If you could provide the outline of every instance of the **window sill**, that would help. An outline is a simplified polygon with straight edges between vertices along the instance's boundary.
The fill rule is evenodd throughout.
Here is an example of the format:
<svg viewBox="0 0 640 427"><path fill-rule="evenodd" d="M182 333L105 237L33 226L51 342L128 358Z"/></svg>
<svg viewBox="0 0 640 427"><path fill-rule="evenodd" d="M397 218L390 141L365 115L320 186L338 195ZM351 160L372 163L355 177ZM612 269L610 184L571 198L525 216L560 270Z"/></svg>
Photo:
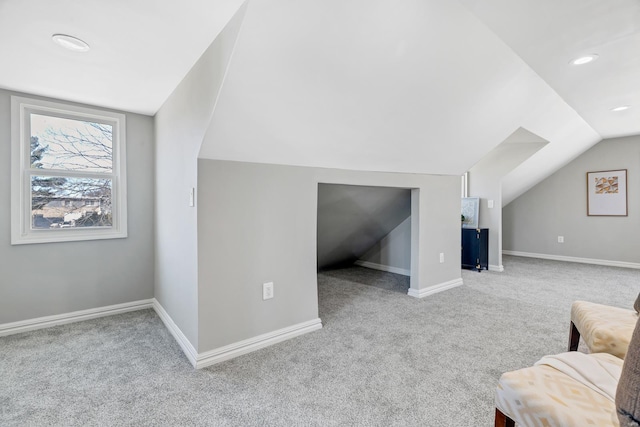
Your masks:
<svg viewBox="0 0 640 427"><path fill-rule="evenodd" d="M124 231L115 231L112 229L73 229L71 230L36 230L32 231L27 235L12 235L11 244L14 245L30 244L53 243L110 239L127 238L127 233Z"/></svg>

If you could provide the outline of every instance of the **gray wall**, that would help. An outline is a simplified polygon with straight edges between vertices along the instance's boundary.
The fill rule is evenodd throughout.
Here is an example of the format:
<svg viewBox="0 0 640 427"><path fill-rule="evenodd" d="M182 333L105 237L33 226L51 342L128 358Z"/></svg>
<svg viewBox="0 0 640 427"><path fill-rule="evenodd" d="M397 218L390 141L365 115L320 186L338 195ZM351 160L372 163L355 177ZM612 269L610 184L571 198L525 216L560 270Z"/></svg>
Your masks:
<svg viewBox="0 0 640 427"><path fill-rule="evenodd" d="M241 20L242 10L233 19L205 52L157 113L155 118L156 152L156 272L155 297L194 347L198 350L198 321L197 242L198 236L196 207L189 207L189 194L191 189L197 187L197 159L204 135L211 118Z"/></svg>
<svg viewBox="0 0 640 427"><path fill-rule="evenodd" d="M410 270L411 266L411 216L401 223L366 252L359 260L369 262L383 266L398 268L404 270Z"/></svg>
<svg viewBox="0 0 640 427"><path fill-rule="evenodd" d="M480 197L479 222L479 228L489 228L489 263L491 269L502 269L502 181L503 177L543 147L546 143L540 142L505 142L496 147L479 161L469 172L468 192L470 197ZM493 208L489 208L488 203L491 199L494 203Z"/></svg>
<svg viewBox="0 0 640 427"><path fill-rule="evenodd" d="M523 252L636 263L640 262L640 151L640 136L628 137L604 140L583 154L566 166L506 206L503 213L503 249ZM586 172L628 168L628 217L587 217ZM561 244L556 241L559 235L564 236L566 242Z"/></svg>
<svg viewBox="0 0 640 427"><path fill-rule="evenodd" d="M10 241L10 137L10 98L12 94L44 99L39 97L0 90L0 201L0 248L0 324L145 299L153 297L154 266L153 253L154 240L153 229L154 196L153 191L153 118L126 112L128 206L128 238L90 241L21 245L11 246Z"/></svg>
<svg viewBox="0 0 640 427"><path fill-rule="evenodd" d="M421 259L412 266L412 287L420 289L460 278L459 177L362 172L246 163L200 159L198 163L198 199L199 321L199 352L206 351L318 317L316 261L316 234L318 183L413 188L412 196L419 194L419 217L412 214L419 237L412 255ZM273 280L275 298L262 301L262 283ZM439 263L439 252L446 253L446 263Z"/></svg>
<svg viewBox="0 0 640 427"><path fill-rule="evenodd" d="M198 214L199 231L198 248L199 269L200 343L201 351L209 350L299 323L318 318L315 251L315 212L309 207L317 205L312 171L304 168L287 167L201 160L198 164L199 197ZM262 283L274 281L274 299L262 301Z"/></svg>
<svg viewBox="0 0 640 427"><path fill-rule="evenodd" d="M362 256L369 249L411 215L411 193L410 189L324 184L319 184L318 191L317 247L318 251L318 267L323 268L338 264L345 264L352 263ZM410 238L407 243L410 248Z"/></svg>

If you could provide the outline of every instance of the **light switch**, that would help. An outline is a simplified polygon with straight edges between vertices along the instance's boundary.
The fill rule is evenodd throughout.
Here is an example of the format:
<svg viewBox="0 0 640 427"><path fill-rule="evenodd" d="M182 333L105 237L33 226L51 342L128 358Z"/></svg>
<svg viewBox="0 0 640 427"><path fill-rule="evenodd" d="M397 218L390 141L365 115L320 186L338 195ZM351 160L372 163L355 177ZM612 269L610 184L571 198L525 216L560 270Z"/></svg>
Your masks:
<svg viewBox="0 0 640 427"><path fill-rule="evenodd" d="M488 208L490 209L494 208L494 200L488 200Z"/></svg>
<svg viewBox="0 0 640 427"><path fill-rule="evenodd" d="M190 190L189 199L189 205L190 207L194 207L195 205L195 188L191 188Z"/></svg>

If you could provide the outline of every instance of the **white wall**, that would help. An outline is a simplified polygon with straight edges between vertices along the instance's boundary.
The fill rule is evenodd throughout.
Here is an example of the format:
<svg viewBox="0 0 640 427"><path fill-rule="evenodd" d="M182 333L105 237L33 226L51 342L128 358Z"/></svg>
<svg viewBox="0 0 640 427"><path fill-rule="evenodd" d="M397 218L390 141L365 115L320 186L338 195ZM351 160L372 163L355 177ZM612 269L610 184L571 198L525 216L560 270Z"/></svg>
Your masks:
<svg viewBox="0 0 640 427"><path fill-rule="evenodd" d="M640 199L638 191L640 187L640 135L604 140L506 206L503 213L504 249L529 253L636 263L640 263ZM587 217L586 172L593 171L628 169L628 217ZM559 235L564 236L565 243L561 244L556 241Z"/></svg>
<svg viewBox="0 0 640 427"><path fill-rule="evenodd" d="M197 159L203 137L208 126L234 45L242 15L242 9L232 20L206 51L158 112L155 117L156 155L156 249L155 253L156 269L155 297L194 347L198 350L198 324L197 241L198 237L197 220L197 210L189 205L189 189L197 187Z"/></svg>
<svg viewBox="0 0 640 427"><path fill-rule="evenodd" d="M479 228L489 228L489 261L490 269L499 271L503 269L502 260L502 181L504 176L543 147L546 144L541 142L519 143L505 141L491 151L470 169L468 187L470 197L480 197L479 222ZM493 208L489 208L490 199L494 202Z"/></svg>
<svg viewBox="0 0 640 427"><path fill-rule="evenodd" d="M126 112L128 204L128 237L123 239L22 245L10 246L10 146L10 95L16 95L47 99L26 94L17 94L0 89L0 182L0 238L0 324L151 298L153 294L154 269L153 250L154 195L153 168L154 147L153 140L153 118Z"/></svg>
<svg viewBox="0 0 640 427"><path fill-rule="evenodd" d="M316 226L318 183L400 187L418 189L420 215L414 215L419 236L412 254L417 260L412 265L412 288L419 290L460 278L459 176L445 176L378 173L221 161L200 159L198 163L198 228L200 352L217 348L318 317L316 261ZM272 300L262 301L262 282L273 281L275 285L275 296ZM439 263L439 252L447 254L446 263Z"/></svg>

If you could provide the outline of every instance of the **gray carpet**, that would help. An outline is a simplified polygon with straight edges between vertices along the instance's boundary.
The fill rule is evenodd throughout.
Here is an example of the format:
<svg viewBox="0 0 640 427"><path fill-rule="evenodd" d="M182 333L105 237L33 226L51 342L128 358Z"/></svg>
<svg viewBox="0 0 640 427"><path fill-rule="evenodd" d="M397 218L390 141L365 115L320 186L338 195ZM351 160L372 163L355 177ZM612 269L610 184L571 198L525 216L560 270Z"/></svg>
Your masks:
<svg viewBox="0 0 640 427"><path fill-rule="evenodd" d="M505 371L531 365L544 354L564 352L568 336L569 306L575 298L630 308L640 288L640 271L510 257L505 257L505 273L463 271L464 286L419 300L406 296L409 278L356 267L319 274L320 315L325 326L322 330L195 372L153 311L147 310L0 338L0 426L87 426L172 425L251 426L493 426L493 391L499 375Z"/></svg>

